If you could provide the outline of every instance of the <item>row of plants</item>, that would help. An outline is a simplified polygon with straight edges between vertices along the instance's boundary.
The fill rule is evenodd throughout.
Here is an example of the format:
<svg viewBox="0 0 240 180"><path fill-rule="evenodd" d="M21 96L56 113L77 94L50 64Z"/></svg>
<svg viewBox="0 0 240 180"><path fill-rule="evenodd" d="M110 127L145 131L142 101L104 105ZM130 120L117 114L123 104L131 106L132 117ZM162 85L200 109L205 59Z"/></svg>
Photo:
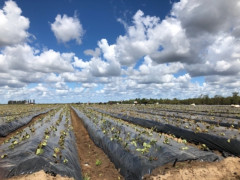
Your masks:
<svg viewBox="0 0 240 180"><path fill-rule="evenodd" d="M0 147L1 151L0 152L1 157L0 162L0 171L3 172L3 178L14 176L21 174L31 173L36 171L43 170L46 172L50 172L54 174L58 174L66 176L73 177L76 179L81 179L81 171L79 163L75 160L79 158L78 157L75 145L75 140L70 119L69 107L61 107L50 112L43 118L39 119L31 125L25 128L12 137L5 141ZM11 164L11 167L6 167L5 164Z"/></svg>
<svg viewBox="0 0 240 180"><path fill-rule="evenodd" d="M51 108L54 105L0 105L0 122L9 122L13 120L27 116L31 114Z"/></svg>
<svg viewBox="0 0 240 180"><path fill-rule="evenodd" d="M213 115L217 116L222 115L220 116L235 117L239 117L240 113L240 109L238 108L232 108L231 106L223 105L195 105L197 106L191 105L166 105L163 104L159 105L148 105L143 108L147 109L160 111L175 112L185 112L191 114ZM136 108L141 108L141 106L137 106Z"/></svg>
<svg viewBox="0 0 240 180"><path fill-rule="evenodd" d="M89 133L96 145L100 146L115 164L116 167L121 169L121 173L124 175L125 179L129 179L133 178L137 179L141 179L143 175L151 172L151 170L166 163L173 162L177 159L179 161L194 160L198 159L212 161L219 159L220 157L213 153L190 145L188 143L185 139L176 138L174 135L169 135L162 133L155 132L153 127L150 129L139 126L108 115L83 106L75 106L74 110L83 121Z"/></svg>
<svg viewBox="0 0 240 180"><path fill-rule="evenodd" d="M222 152L228 152L235 155L240 155L240 129L236 129L233 125L229 127L222 127L217 124L210 124L203 121L199 122L192 120L179 118L175 118L162 116L158 116L151 114L145 114L121 109L121 111L116 110L109 108L105 108L103 111L103 106L96 108L96 105L93 109L97 110L100 112L105 113L114 117L120 118L126 121L140 125L144 127L150 128L155 127L155 130L161 132L173 134L178 137L182 137L186 139L191 142L203 144L206 144L209 149L218 150Z"/></svg>
<svg viewBox="0 0 240 180"><path fill-rule="evenodd" d="M139 113L137 114L141 114L142 118L150 118L147 116L151 116L156 118L155 119L161 118L168 119L168 118L179 119L190 120L188 121L194 120L194 122L205 122L211 124L220 125L218 126L232 127L237 129L240 128L240 119L232 118L227 118L223 116L220 117L218 116L201 115L197 114L182 112L171 112L159 110L149 109L151 108L145 108L141 106L140 107L134 106L127 106L129 107L123 106L110 106L112 107L104 106L97 106L95 107L112 113L116 113L120 112L129 115Z"/></svg>
<svg viewBox="0 0 240 180"><path fill-rule="evenodd" d="M27 124L35 117L39 116L40 115L48 112L54 109L58 108L58 106L45 106L44 108L42 107L38 109L37 107L34 111L25 112L20 115L9 116L1 117L0 120L0 137L4 137L8 135L10 133ZM11 119L8 119L9 117ZM19 104L18 106L20 106ZM5 119L6 117L7 119Z"/></svg>

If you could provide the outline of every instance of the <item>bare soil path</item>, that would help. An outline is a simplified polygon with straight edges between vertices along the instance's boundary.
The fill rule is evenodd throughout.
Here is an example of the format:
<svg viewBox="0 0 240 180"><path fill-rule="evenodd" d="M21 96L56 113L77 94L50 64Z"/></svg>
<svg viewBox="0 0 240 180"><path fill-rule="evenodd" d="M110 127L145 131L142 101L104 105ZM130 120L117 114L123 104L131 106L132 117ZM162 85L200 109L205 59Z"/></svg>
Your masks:
<svg viewBox="0 0 240 180"><path fill-rule="evenodd" d="M240 180L240 158L234 157L229 157L219 162L211 162L213 163L205 162L201 162L193 161L189 163L190 162L182 162L176 163L176 167L172 167L172 163L158 168L153 171L151 175L146 175L143 180L194 180Z"/></svg>
<svg viewBox="0 0 240 180"><path fill-rule="evenodd" d="M71 109L71 117L75 135L76 139L76 143L78 151L80 164L81 165L82 173L83 177L87 179L88 178L91 180L122 180L124 179L120 174L118 170L116 169L114 165L103 151L102 149L97 147L94 143L89 136L89 135L83 124L82 120L77 116L75 112Z"/></svg>
<svg viewBox="0 0 240 180"><path fill-rule="evenodd" d="M74 180L74 178L65 177L59 176L61 175L51 176L50 174L46 174L42 169L41 171L33 173L34 174L28 174L22 175L15 177L9 178L11 179L5 179L8 180Z"/></svg>

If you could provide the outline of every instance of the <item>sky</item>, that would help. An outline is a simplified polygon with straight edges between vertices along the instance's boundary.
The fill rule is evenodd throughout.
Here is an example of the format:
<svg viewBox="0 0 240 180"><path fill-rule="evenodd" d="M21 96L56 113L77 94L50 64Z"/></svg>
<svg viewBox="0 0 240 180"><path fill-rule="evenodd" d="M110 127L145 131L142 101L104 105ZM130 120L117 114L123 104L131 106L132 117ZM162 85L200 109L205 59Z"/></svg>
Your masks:
<svg viewBox="0 0 240 180"><path fill-rule="evenodd" d="M232 92L240 92L240 0L136 0L132 1L126 0L50 0L33 1L25 0L0 0L0 104L6 103L11 100L35 99L36 103L102 102L113 100L123 100L139 98L176 98L180 99L197 97L207 94L211 97L216 95L231 96Z"/></svg>

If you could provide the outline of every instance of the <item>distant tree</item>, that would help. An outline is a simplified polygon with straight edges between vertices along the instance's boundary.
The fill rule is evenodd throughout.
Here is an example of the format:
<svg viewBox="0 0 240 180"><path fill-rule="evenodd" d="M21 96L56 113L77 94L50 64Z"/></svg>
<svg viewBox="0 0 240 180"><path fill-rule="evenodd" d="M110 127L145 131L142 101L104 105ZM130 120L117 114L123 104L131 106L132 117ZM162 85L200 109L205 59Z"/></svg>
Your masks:
<svg viewBox="0 0 240 180"><path fill-rule="evenodd" d="M240 98L238 95L240 93L236 92L233 92L232 95L232 104L239 104Z"/></svg>

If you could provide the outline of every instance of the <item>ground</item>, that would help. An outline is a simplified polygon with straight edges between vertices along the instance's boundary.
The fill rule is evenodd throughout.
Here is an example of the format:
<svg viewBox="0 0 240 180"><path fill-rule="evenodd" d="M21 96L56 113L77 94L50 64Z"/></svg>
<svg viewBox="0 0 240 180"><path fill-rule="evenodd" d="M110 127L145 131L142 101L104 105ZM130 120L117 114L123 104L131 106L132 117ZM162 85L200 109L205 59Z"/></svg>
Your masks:
<svg viewBox="0 0 240 180"><path fill-rule="evenodd" d="M144 180L177 180L175 179L182 180L235 180L240 180L240 158L234 157L229 157L219 162L214 162L210 163L206 162L193 162L176 163L175 167L171 164L166 165L162 167L160 167L154 170L151 175L144 176Z"/></svg>

